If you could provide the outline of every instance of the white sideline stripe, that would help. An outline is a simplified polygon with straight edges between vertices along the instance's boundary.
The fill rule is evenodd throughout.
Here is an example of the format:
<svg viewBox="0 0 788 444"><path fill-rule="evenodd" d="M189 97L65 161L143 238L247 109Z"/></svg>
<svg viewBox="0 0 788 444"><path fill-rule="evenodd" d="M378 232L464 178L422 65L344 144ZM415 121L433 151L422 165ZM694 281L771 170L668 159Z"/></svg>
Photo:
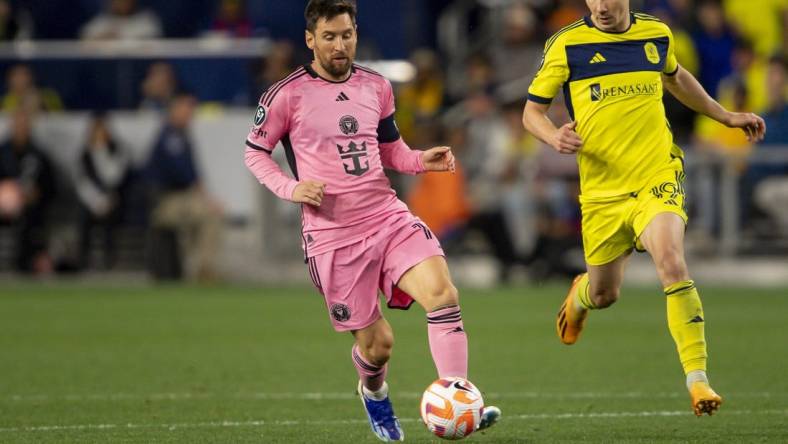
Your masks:
<svg viewBox="0 0 788 444"><path fill-rule="evenodd" d="M159 429L170 431L181 429L208 428L226 428L272 426L299 426L324 425L367 424L367 419L355 419L353 420L277 420L225 421L161 424L136 424L132 423L120 424L51 425L22 427L0 428L0 433L100 430ZM691 412L683 410L681 411L650 411L628 412L583 412L573 413L504 415L501 420L575 419L604 418L653 417L692 416ZM727 410L722 415L788 415L788 410ZM422 421L417 418L399 418L402 423L413 423Z"/></svg>
<svg viewBox="0 0 788 444"><path fill-rule="evenodd" d="M259 392L230 394L200 393L163 393L141 394L124 393L104 394L77 394L55 395L40 394L26 395L7 395L0 400L18 402L67 401L108 401L141 400L168 401L211 399L264 400L339 400L354 399L358 396L352 392L333 393L313 392L302 393L292 392L273 393ZM484 392L484 397L490 399L521 399L525 398L548 399L642 399L665 398L680 398L687 397L686 393L680 392L578 392L572 393L538 392L512 392L508 393ZM740 393L727 393L728 397L745 398L785 398L788 393L770 392L742 392ZM415 392L393 392L392 399L419 399L423 394Z"/></svg>

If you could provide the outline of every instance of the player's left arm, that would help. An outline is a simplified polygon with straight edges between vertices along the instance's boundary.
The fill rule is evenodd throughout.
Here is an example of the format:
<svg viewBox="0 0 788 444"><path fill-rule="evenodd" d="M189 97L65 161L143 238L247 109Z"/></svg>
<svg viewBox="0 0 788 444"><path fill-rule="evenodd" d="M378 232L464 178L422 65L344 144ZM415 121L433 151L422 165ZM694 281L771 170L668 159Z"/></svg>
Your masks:
<svg viewBox="0 0 788 444"><path fill-rule="evenodd" d="M401 173L408 174L417 174L429 171L446 171L455 172L456 165L454 156L450 147L444 146L434 147L424 151L411 149L397 133L398 139L392 142L384 142L379 139L380 154L382 163L385 168L392 169Z"/></svg>
<svg viewBox="0 0 788 444"><path fill-rule="evenodd" d="M763 139L766 129L764 120L759 116L753 113L744 113L728 111L708 94L693 75L677 64L675 72L669 74L663 73L662 78L665 88L682 103L696 112L703 114L729 127L742 129L747 135L748 141L757 142Z"/></svg>
<svg viewBox="0 0 788 444"><path fill-rule="evenodd" d="M380 120L377 131L381 161L384 167L406 174L416 174L428 171L455 171L455 159L449 147L441 146L432 148L424 151L411 149L400 135L394 117L395 109L393 91L390 83L385 80L380 91L380 98L382 105L382 113L385 117Z"/></svg>

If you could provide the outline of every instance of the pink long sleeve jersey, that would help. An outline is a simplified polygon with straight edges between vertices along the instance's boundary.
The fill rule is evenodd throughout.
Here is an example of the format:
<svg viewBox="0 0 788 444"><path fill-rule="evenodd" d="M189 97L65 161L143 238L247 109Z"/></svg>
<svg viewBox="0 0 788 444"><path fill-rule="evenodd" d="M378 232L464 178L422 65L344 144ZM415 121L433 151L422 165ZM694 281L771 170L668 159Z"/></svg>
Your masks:
<svg viewBox="0 0 788 444"><path fill-rule="evenodd" d="M321 206L302 205L302 244L307 258L352 244L372 235L399 213L408 212L407 206L398 199L383 169L390 168L406 174L416 174L424 171L419 151L412 150L402 141L394 121L395 106L391 84L379 74L367 68L354 64L349 78L339 83L321 78L309 65L302 66L263 93L254 118L254 125L246 141L245 162L256 178L280 198L290 200L299 180L316 180L327 184ZM294 178L284 173L270 156L280 140Z"/></svg>

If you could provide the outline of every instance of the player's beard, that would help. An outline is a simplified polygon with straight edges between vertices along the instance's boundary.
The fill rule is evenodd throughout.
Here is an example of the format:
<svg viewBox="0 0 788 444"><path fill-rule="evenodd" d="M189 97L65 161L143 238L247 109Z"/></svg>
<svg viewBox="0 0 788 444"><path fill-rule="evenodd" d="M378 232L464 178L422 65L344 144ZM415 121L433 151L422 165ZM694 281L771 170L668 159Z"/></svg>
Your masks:
<svg viewBox="0 0 788 444"><path fill-rule="evenodd" d="M348 72L351 68L353 60L350 55L345 55L344 63L337 63L334 58L335 57L331 57L326 61L321 58L320 63L323 69L334 77L337 78L343 78Z"/></svg>

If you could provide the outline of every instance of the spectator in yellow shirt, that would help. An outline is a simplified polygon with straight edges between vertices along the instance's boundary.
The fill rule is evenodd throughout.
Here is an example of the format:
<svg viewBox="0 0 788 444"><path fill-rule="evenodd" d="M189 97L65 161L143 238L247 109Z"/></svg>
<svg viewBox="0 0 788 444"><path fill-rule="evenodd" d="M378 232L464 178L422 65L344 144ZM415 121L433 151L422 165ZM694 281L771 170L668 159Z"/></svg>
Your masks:
<svg viewBox="0 0 788 444"><path fill-rule="evenodd" d="M5 112L11 112L22 109L28 112L47 111L63 111L63 104L61 99L57 92L51 89L37 87L32 70L29 66L23 64L19 64L10 68L7 74L7 86L6 93L2 98L2 110Z"/></svg>

